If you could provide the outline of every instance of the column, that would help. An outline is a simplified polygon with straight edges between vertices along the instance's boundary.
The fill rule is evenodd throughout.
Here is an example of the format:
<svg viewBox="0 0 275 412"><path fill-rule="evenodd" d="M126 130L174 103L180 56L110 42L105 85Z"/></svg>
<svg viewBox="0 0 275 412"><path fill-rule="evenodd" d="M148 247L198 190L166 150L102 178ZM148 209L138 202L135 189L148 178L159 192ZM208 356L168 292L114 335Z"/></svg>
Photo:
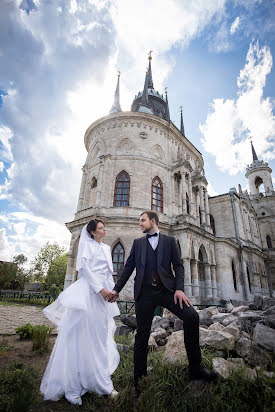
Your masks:
<svg viewBox="0 0 275 412"><path fill-rule="evenodd" d="M217 288L216 271L216 266L214 265L210 265L211 276L212 290L212 294L213 298L217 298Z"/></svg>
<svg viewBox="0 0 275 412"><path fill-rule="evenodd" d="M210 226L210 221L209 206L208 193L206 189L205 190L205 207L206 221L206 225Z"/></svg>
<svg viewBox="0 0 275 412"><path fill-rule="evenodd" d="M199 190L200 203L201 213L201 224L204 225L205 223L205 210L203 194L203 187L201 186L200 185Z"/></svg>
<svg viewBox="0 0 275 412"><path fill-rule="evenodd" d="M195 297L199 296L199 291L198 274L198 264L197 260L193 259L192 258L191 271L192 282L193 296Z"/></svg>
<svg viewBox="0 0 275 412"><path fill-rule="evenodd" d="M80 193L77 207L77 211L79 211L83 209L84 194L85 190L86 182L87 178L87 174L86 171L85 166L82 168L83 172L81 184Z"/></svg>
<svg viewBox="0 0 275 412"><path fill-rule="evenodd" d="M182 213L185 214L187 213L186 204L186 182L185 175L183 175L182 180Z"/></svg>
<svg viewBox="0 0 275 412"><path fill-rule="evenodd" d="M192 295L192 289L191 276L190 259L188 258L184 258L184 290L187 297L191 297Z"/></svg>
<svg viewBox="0 0 275 412"><path fill-rule="evenodd" d="M195 194L196 198L196 218L197 224L199 227L201 223L200 220L199 205L200 207L200 197L198 188L196 188L196 196Z"/></svg>
<svg viewBox="0 0 275 412"><path fill-rule="evenodd" d="M205 282L206 294L206 298L212 298L212 287L211 276L210 265L209 263L205 263L204 265L205 277Z"/></svg>

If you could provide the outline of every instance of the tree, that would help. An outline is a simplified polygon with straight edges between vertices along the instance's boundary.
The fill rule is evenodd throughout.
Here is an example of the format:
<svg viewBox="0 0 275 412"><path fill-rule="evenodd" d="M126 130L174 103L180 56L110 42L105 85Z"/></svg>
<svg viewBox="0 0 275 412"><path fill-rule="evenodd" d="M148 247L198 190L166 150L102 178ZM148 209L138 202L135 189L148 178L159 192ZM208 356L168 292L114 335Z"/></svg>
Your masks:
<svg viewBox="0 0 275 412"><path fill-rule="evenodd" d="M33 278L38 281L44 281L50 267L54 260L58 257L64 254L65 250L65 248L59 246L56 242L52 244L51 245L48 241L40 250L38 254L35 258L34 262L32 262L32 270Z"/></svg>
<svg viewBox="0 0 275 412"><path fill-rule="evenodd" d="M28 275L28 271L22 266L26 263L28 259L22 254L20 254L16 256L15 255L12 262L1 262L0 267L0 289L23 289L26 279Z"/></svg>
<svg viewBox="0 0 275 412"><path fill-rule="evenodd" d="M68 260L68 254L66 253L57 257L52 261L45 279L47 287L49 287L53 285L55 285L60 289L64 288L63 287L66 271Z"/></svg>

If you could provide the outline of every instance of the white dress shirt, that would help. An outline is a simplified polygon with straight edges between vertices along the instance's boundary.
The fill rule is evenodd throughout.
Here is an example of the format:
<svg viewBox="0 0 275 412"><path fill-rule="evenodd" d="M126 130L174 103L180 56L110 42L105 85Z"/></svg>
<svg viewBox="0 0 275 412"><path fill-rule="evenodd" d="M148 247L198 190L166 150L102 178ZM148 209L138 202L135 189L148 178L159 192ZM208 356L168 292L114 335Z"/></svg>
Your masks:
<svg viewBox="0 0 275 412"><path fill-rule="evenodd" d="M159 231L156 232L158 236L152 236L148 238L148 240L151 245L151 246L153 249L154 251L157 248L159 240Z"/></svg>

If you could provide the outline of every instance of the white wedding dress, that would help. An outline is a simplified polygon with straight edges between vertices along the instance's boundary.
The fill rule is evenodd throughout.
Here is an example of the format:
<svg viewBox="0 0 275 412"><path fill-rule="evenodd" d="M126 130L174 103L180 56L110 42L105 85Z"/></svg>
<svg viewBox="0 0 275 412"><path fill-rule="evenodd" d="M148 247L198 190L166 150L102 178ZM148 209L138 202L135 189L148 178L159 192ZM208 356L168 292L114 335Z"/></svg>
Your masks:
<svg viewBox="0 0 275 412"><path fill-rule="evenodd" d="M44 400L58 401L64 395L69 400L80 396L87 392L94 392L98 394L111 394L114 389L111 376L119 364L119 354L113 337L116 327L113 317L119 315L117 303L110 303L103 298L100 291L103 287L110 290L114 288L112 259L109 245L94 241L90 237L89 242L81 243L78 260L79 279L60 294L57 300L43 310L44 315L58 326L58 335L42 380L40 389L44 396Z"/></svg>

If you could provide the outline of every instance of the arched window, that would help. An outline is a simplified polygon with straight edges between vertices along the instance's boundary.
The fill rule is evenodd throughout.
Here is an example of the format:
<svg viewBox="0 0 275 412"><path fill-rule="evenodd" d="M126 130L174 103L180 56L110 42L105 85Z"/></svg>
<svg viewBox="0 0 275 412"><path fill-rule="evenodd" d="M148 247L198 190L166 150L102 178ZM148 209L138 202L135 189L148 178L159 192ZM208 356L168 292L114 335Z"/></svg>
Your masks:
<svg viewBox="0 0 275 412"><path fill-rule="evenodd" d="M122 242L117 242L113 248L112 253L112 258L114 271L115 275L118 275L122 269L124 265L125 252L122 244L120 243Z"/></svg>
<svg viewBox="0 0 275 412"><path fill-rule="evenodd" d="M119 207L128 207L129 205L130 185L130 178L127 172L123 171L121 172L120 172L116 179L115 185L114 202L114 206Z"/></svg>
<svg viewBox="0 0 275 412"><path fill-rule="evenodd" d="M215 223L214 219L212 215L210 215L210 225L212 229L214 235L216 235L215 224Z"/></svg>
<svg viewBox="0 0 275 412"><path fill-rule="evenodd" d="M271 238L268 234L266 237L267 248L270 249L272 248L272 245Z"/></svg>
<svg viewBox="0 0 275 412"><path fill-rule="evenodd" d="M97 180L94 176L91 182L91 189L93 189L97 187Z"/></svg>
<svg viewBox="0 0 275 412"><path fill-rule="evenodd" d="M186 208L187 214L190 214L190 210L189 197L187 193L186 194Z"/></svg>
<svg viewBox="0 0 275 412"><path fill-rule="evenodd" d="M233 282L235 291L239 290L237 288L237 283L236 274L234 262L232 260L232 270Z"/></svg>
<svg viewBox="0 0 275 412"><path fill-rule="evenodd" d="M247 274L249 289L251 293L251 284L250 273L248 267L247 268Z"/></svg>
<svg viewBox="0 0 275 412"><path fill-rule="evenodd" d="M151 204L151 209L154 210L161 212L163 212L163 186L161 181L159 177L155 177L152 182Z"/></svg>

